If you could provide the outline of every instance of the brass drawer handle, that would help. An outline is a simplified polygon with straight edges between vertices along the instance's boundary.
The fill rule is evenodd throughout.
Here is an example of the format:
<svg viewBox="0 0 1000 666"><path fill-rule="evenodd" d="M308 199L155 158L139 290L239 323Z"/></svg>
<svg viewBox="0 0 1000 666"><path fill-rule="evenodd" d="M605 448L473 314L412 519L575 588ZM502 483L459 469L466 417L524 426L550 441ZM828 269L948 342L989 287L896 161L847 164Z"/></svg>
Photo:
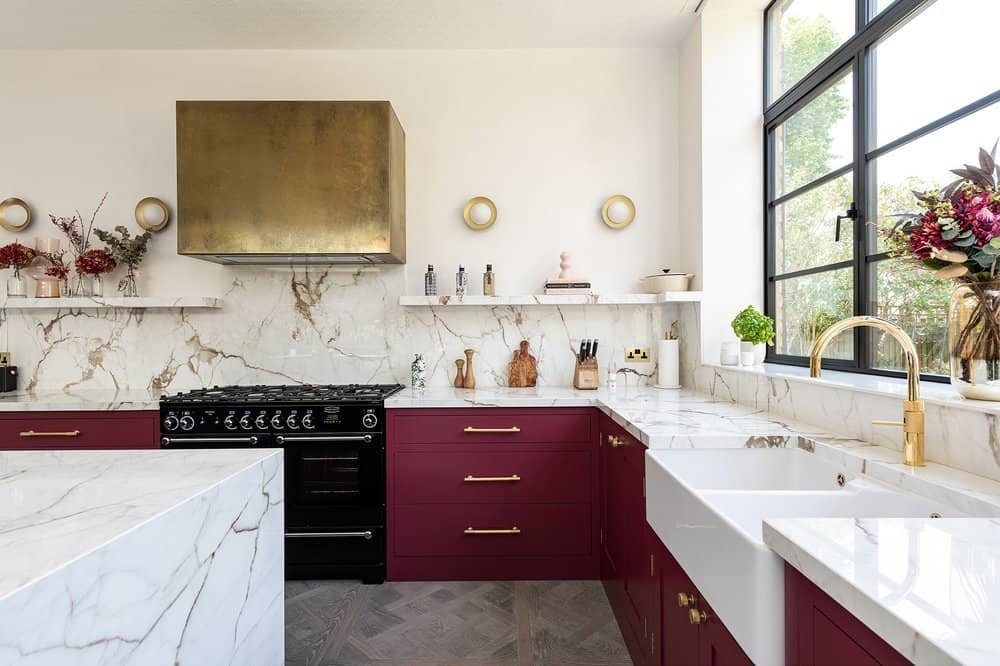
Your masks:
<svg viewBox="0 0 1000 666"><path fill-rule="evenodd" d="M470 475L464 476L464 482L516 482L521 480L521 476L516 475L497 477L479 477Z"/></svg>
<svg viewBox="0 0 1000 666"><path fill-rule="evenodd" d="M464 427L464 432L469 433L517 433L521 431L519 427L515 426L504 428L481 428L470 426Z"/></svg>
<svg viewBox="0 0 1000 666"><path fill-rule="evenodd" d="M707 622L710 616L705 611L701 610L694 609L690 609L688 614L689 616L689 622L694 625L703 624Z"/></svg>
<svg viewBox="0 0 1000 666"><path fill-rule="evenodd" d="M693 606L697 601L696 595L689 593L679 592L677 595L677 602L679 607L684 607Z"/></svg>
<svg viewBox="0 0 1000 666"><path fill-rule="evenodd" d="M613 435L608 435L608 441L612 448L617 448L622 446L626 443L623 439Z"/></svg>
<svg viewBox="0 0 1000 666"><path fill-rule="evenodd" d="M471 526L464 530L464 533L468 535L495 535L520 534L521 530L515 526L509 529L475 529Z"/></svg>
<svg viewBox="0 0 1000 666"><path fill-rule="evenodd" d="M58 432L40 432L32 430L24 431L19 433L20 437L75 437L80 435L81 431L77 430Z"/></svg>

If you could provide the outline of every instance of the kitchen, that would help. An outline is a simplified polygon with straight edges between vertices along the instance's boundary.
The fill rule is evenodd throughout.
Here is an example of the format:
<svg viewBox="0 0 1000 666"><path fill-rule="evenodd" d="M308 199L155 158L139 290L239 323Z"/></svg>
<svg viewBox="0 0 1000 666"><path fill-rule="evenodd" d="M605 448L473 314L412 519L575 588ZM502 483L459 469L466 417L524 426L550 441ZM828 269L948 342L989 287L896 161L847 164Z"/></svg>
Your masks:
<svg viewBox="0 0 1000 666"><path fill-rule="evenodd" d="M970 73L923 105L893 103L915 75L945 66L913 46L932 35L946 46L979 42L958 30L955 15L997 13L986 0L848 3L836 10L813 0L600 3L378 2L205 4L13 3L0 8L10 33L0 63L10 100L1 113L0 216L7 282L0 319L0 663L493 664L995 663L1000 497L995 372L983 351L949 362L950 286L926 270L897 288L875 217L921 210L910 190L946 186L963 163L965 180L994 192L997 81ZM942 243L973 238L945 229L926 264L959 284L976 257ZM811 21L831 34L797 42L795 26ZM976 225L995 213L987 196ZM836 117L817 134L807 124ZM880 316L898 327L850 317Z"/></svg>

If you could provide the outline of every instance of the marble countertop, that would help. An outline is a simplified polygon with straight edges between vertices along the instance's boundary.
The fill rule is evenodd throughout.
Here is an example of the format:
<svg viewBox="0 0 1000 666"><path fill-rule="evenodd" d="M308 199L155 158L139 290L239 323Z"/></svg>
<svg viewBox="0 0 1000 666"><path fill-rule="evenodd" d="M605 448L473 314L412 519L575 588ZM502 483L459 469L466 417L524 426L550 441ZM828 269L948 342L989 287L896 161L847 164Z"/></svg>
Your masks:
<svg viewBox="0 0 1000 666"><path fill-rule="evenodd" d="M796 519L767 520L764 525L764 540L772 549L914 663L933 665L955 664L993 666L1000 656L1000 520L979 518L956 519Z"/></svg>
<svg viewBox="0 0 1000 666"><path fill-rule="evenodd" d="M21 391L0 393L0 412L47 411L106 411L115 410L124 411L128 410L141 411L159 409L160 392L144 390L79 389L62 391Z"/></svg>
<svg viewBox="0 0 1000 666"><path fill-rule="evenodd" d="M0 452L0 599L87 553L91 552L144 523L202 493L245 469L282 454L278 449L228 450Z"/></svg>

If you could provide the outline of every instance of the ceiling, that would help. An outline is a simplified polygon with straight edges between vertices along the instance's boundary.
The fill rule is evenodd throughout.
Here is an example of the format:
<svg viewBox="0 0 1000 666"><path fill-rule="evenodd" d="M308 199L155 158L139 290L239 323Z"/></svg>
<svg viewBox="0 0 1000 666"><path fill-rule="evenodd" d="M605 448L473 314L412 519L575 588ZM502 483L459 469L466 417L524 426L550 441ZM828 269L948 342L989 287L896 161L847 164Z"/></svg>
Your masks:
<svg viewBox="0 0 1000 666"><path fill-rule="evenodd" d="M3 49L403 49L605 48L662 46L676 41L693 21L698 0L3 0L0 4L0 25L4 25Z"/></svg>

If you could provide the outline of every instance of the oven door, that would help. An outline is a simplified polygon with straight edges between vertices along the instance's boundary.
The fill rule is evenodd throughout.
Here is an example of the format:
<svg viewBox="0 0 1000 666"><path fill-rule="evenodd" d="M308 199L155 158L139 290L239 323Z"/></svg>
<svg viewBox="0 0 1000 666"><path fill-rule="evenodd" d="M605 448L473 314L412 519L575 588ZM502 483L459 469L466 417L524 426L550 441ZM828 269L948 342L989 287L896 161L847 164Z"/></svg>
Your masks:
<svg viewBox="0 0 1000 666"><path fill-rule="evenodd" d="M307 435L285 435L276 437L276 444L284 448L286 477L286 526L289 532L317 530L321 528L380 525L384 522L385 490L384 485L384 443L380 433L348 433L326 434L315 433Z"/></svg>

